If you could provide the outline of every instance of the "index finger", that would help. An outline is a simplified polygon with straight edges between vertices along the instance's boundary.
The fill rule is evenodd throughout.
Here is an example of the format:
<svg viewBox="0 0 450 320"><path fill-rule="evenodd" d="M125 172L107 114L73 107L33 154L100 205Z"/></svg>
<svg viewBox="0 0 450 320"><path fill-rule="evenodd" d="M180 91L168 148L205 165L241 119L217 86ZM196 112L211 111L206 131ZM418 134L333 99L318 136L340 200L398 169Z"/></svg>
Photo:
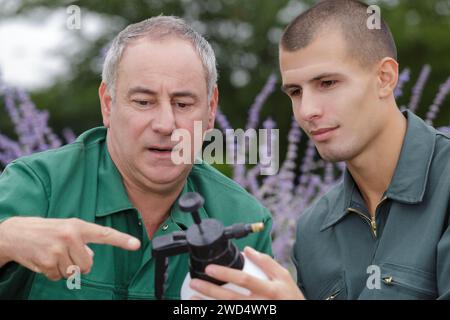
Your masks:
<svg viewBox="0 0 450 320"><path fill-rule="evenodd" d="M244 248L244 252L247 258L248 258L254 263L271 279L277 279L281 278L290 277L290 276L286 269L268 255L263 253L259 252L252 248L248 246Z"/></svg>
<svg viewBox="0 0 450 320"><path fill-rule="evenodd" d="M139 249L140 245L140 241L136 238L129 235L116 230L112 228L108 227L101 226L96 224L87 222L83 222L83 224L81 227L81 233L84 243L106 244L122 248L128 250L135 250Z"/></svg>

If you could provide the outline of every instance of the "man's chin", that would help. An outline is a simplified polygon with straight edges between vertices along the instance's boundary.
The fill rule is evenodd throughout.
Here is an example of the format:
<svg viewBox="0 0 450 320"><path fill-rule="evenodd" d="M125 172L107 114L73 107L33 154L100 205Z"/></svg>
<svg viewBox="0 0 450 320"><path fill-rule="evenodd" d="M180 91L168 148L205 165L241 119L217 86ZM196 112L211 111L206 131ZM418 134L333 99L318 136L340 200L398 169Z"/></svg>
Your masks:
<svg viewBox="0 0 450 320"><path fill-rule="evenodd" d="M173 165L161 165L155 166L148 170L145 175L149 181L152 181L152 183L164 185L165 184L173 184L177 182L182 180L187 175L190 170L190 167L184 167L182 168L178 165L171 164Z"/></svg>
<svg viewBox="0 0 450 320"><path fill-rule="evenodd" d="M331 150L323 150L317 149L320 156L323 160L330 162L338 162L345 161L349 159L348 155L343 154L342 152L338 152Z"/></svg>

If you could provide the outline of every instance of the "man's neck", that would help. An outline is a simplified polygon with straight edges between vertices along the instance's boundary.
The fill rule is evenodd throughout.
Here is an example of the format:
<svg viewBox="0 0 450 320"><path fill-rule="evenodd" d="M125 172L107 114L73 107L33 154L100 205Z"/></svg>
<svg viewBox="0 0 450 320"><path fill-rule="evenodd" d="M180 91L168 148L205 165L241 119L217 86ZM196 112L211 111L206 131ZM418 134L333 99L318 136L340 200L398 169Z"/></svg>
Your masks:
<svg viewBox="0 0 450 320"><path fill-rule="evenodd" d="M161 184L155 183L142 176L139 178L133 173L125 167L122 167L119 160L114 151L114 149L111 145L109 140L107 140L108 151L120 174L129 199L133 206L138 210L141 215L147 231L149 238L152 239L153 235L156 230L165 220L169 216L171 207L181 192L186 182L189 171L183 172L176 180L169 183Z"/></svg>
<svg viewBox="0 0 450 320"><path fill-rule="evenodd" d="M136 185L131 182L124 179L124 184L130 200L133 206L140 212L149 237L151 240L156 230L166 219L169 216L171 208L173 204L183 189L184 183L178 183L169 188L165 188L162 190L152 190L148 188L143 188Z"/></svg>
<svg viewBox="0 0 450 320"><path fill-rule="evenodd" d="M353 159L347 162L347 166L365 201L368 209L371 216L375 216L376 208L380 201L385 191L387 190L392 178L399 159L401 150L406 132L407 122L405 118L396 107L387 117L387 122L382 131L364 152Z"/></svg>

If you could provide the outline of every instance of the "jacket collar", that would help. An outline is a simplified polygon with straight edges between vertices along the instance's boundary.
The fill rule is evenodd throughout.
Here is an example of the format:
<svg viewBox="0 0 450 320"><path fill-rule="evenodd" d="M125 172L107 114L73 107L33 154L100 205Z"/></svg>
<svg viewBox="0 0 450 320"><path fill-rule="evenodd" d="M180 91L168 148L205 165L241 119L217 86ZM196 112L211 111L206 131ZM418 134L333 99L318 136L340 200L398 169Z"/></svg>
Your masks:
<svg viewBox="0 0 450 320"><path fill-rule="evenodd" d="M123 182L122 177L110 156L105 142L101 149L102 152L98 175L97 206L96 215L98 217L102 217L126 210L136 210L130 201ZM170 216L168 217L183 228L187 228L194 223L193 219L191 214L183 212L178 205L178 198L188 192L195 192L196 190L195 186L189 176L188 177L182 191L172 206ZM199 209L199 214L202 219L208 218L208 215L203 207Z"/></svg>
<svg viewBox="0 0 450 320"><path fill-rule="evenodd" d="M407 120L407 131L402 146L399 159L390 184L385 194L387 198L403 203L410 204L420 203L423 199L427 184L429 171L434 152L435 144L435 129L427 124L413 113L408 110L403 113ZM321 231L333 225L341 220L348 212L348 208L363 205L364 207L364 202L352 177L348 169L345 169L344 178L340 188L343 188L343 197L337 200L339 202L334 206L335 210L329 212L321 228Z"/></svg>

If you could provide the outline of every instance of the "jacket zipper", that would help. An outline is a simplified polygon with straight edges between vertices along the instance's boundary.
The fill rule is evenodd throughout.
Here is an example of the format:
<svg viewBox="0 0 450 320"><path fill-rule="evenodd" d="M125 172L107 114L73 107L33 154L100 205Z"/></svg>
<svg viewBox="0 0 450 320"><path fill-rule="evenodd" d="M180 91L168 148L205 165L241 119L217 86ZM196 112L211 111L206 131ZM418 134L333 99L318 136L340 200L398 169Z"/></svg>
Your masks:
<svg viewBox="0 0 450 320"><path fill-rule="evenodd" d="M433 294L427 291L413 286L403 282L396 280L391 276L387 276L389 277L385 277L382 279L385 284L389 286L394 286L396 285L404 288L411 291L425 295L432 296Z"/></svg>
<svg viewBox="0 0 450 320"><path fill-rule="evenodd" d="M370 219L365 215L359 211L353 208L348 208L348 211L353 212L357 214L362 217L364 221L365 221L368 223L375 238L377 237L377 227L375 217L373 217Z"/></svg>
<svg viewBox="0 0 450 320"><path fill-rule="evenodd" d="M368 223L375 238L377 238L377 231L376 214L369 219L368 217L356 209L352 208L348 208L348 211L356 213L364 219ZM376 210L376 212L378 208L387 198L387 196L384 196L378 204Z"/></svg>
<svg viewBox="0 0 450 320"><path fill-rule="evenodd" d="M339 289L325 299L326 300L335 300L336 297L340 294L341 290L342 289Z"/></svg>

